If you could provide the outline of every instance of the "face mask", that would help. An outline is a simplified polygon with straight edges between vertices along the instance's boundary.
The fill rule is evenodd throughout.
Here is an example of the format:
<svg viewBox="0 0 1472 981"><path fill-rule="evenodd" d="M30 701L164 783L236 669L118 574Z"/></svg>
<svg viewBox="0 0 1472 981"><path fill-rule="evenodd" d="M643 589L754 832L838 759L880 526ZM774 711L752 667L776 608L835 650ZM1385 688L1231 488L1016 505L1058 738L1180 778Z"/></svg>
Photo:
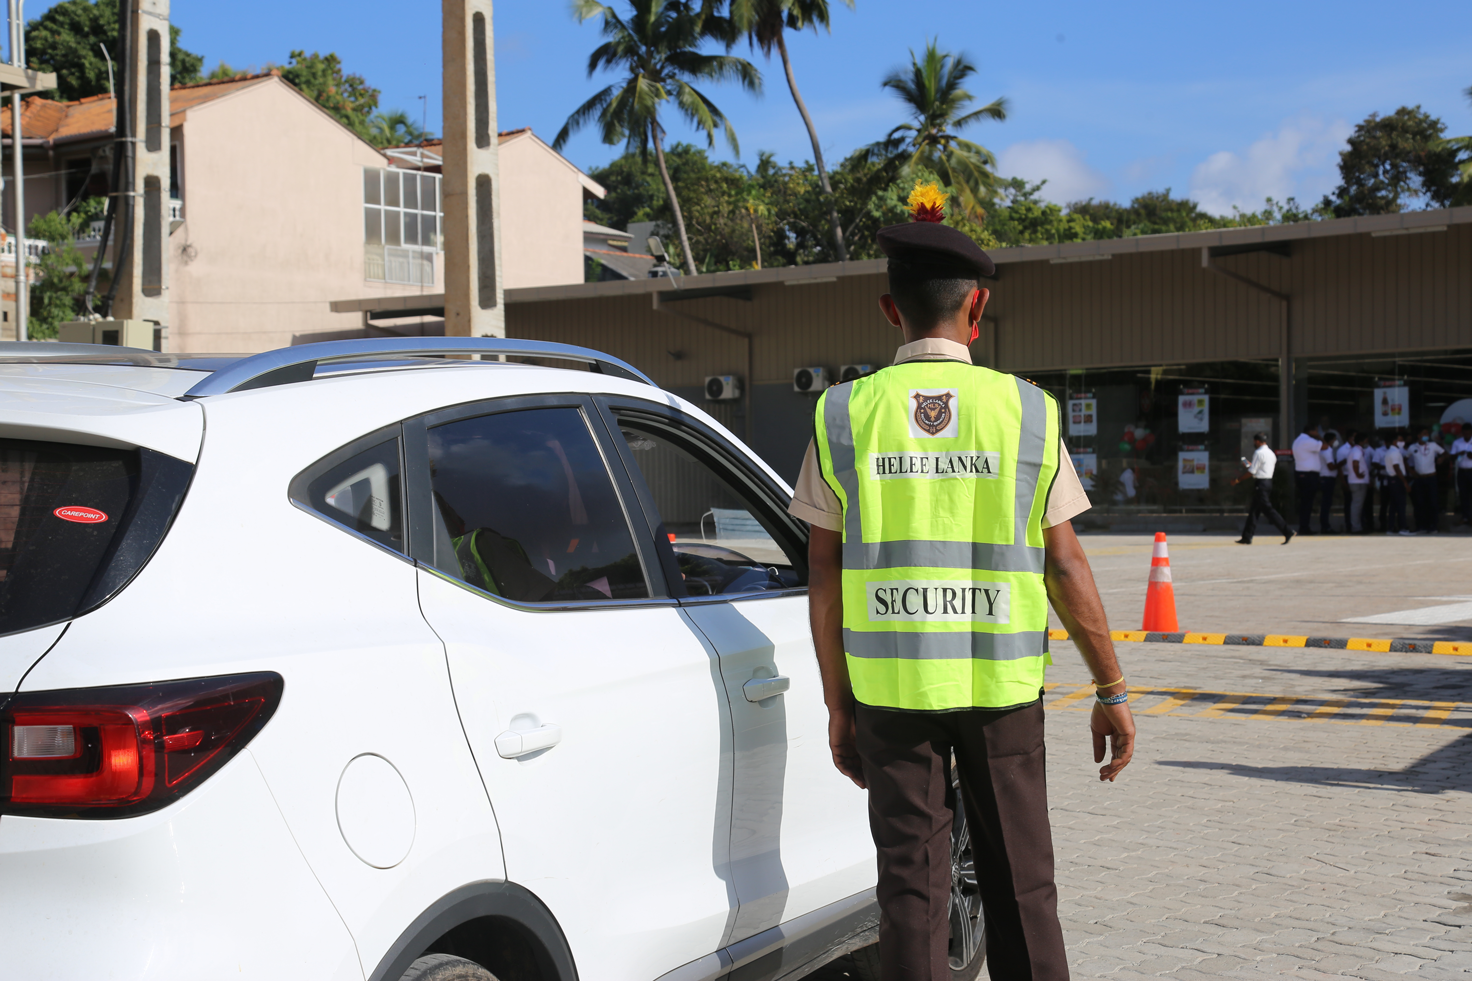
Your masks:
<svg viewBox="0 0 1472 981"><path fill-rule="evenodd" d="M1420 442L1425 443L1429 442L1429 436L1420 436Z"/></svg>
<svg viewBox="0 0 1472 981"><path fill-rule="evenodd" d="M1405 444L1403 440L1397 440L1395 444L1397 448L1404 448Z"/></svg>

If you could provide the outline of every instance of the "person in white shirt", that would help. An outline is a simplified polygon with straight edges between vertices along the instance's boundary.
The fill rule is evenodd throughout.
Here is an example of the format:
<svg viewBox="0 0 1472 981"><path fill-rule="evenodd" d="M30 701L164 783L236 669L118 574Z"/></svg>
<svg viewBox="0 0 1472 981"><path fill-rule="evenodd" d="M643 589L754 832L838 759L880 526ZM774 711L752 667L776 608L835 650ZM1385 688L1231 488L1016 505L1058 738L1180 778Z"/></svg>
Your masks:
<svg viewBox="0 0 1472 981"><path fill-rule="evenodd" d="M1337 431L1329 430L1324 435L1321 446L1320 483L1321 490L1320 513L1320 534L1326 535L1335 533L1331 521L1334 494L1339 480L1338 466L1335 459L1335 448L1339 439Z"/></svg>
<svg viewBox="0 0 1472 981"><path fill-rule="evenodd" d="M1365 500L1370 484L1370 462L1366 456L1365 437L1357 432L1352 432L1347 442L1348 449L1344 466L1349 500L1347 515L1348 528L1352 534L1364 534L1364 522Z"/></svg>
<svg viewBox="0 0 1472 981"><path fill-rule="evenodd" d="M1464 423L1461 428L1461 436L1452 444L1451 453L1454 460L1457 496L1458 496L1458 509L1465 524L1472 524L1472 423Z"/></svg>
<svg viewBox="0 0 1472 981"><path fill-rule="evenodd" d="M1405 508L1409 485L1405 470L1405 439L1403 434L1396 433L1392 444L1387 448L1384 458L1387 482L1386 495L1390 508L1385 525L1385 534L1411 535L1407 525Z"/></svg>
<svg viewBox="0 0 1472 981"><path fill-rule="evenodd" d="M1368 531L1386 531L1388 511L1388 488L1384 464L1384 460L1387 448L1385 440L1377 436L1367 447L1367 459L1370 464L1371 483L1367 501L1365 524ZM1373 500L1377 494L1379 499L1378 508L1379 519L1377 527L1375 519L1376 508Z"/></svg>
<svg viewBox="0 0 1472 981"><path fill-rule="evenodd" d="M1350 453L1358 438L1358 431L1349 428L1334 450L1334 474L1336 481L1336 489L1341 500L1344 511L1344 520L1343 529L1344 533L1352 533L1357 523L1351 516L1352 494L1347 482L1347 478L1350 472L1349 461Z"/></svg>
<svg viewBox="0 0 1472 981"><path fill-rule="evenodd" d="M1418 441L1409 449L1408 454L1414 472L1413 497L1417 529L1416 534L1432 534L1438 530L1440 508L1437 481L1438 459L1445 451L1440 444L1432 440L1428 426L1419 430Z"/></svg>
<svg viewBox="0 0 1472 981"><path fill-rule="evenodd" d="M1299 534L1311 534L1311 521L1314 501L1320 490L1321 451L1322 443L1317 425L1305 425L1302 432L1292 444L1299 515Z"/></svg>
<svg viewBox="0 0 1472 981"><path fill-rule="evenodd" d="M1264 433L1258 433L1253 436L1255 449L1252 460L1243 460L1249 471L1233 481L1234 485L1250 477L1254 482L1253 496L1241 537L1236 541L1240 544L1251 544L1259 516L1264 516L1285 535L1282 544L1287 544L1294 534L1285 521L1273 506L1270 499L1273 475L1276 467L1276 454L1268 447L1268 436Z"/></svg>

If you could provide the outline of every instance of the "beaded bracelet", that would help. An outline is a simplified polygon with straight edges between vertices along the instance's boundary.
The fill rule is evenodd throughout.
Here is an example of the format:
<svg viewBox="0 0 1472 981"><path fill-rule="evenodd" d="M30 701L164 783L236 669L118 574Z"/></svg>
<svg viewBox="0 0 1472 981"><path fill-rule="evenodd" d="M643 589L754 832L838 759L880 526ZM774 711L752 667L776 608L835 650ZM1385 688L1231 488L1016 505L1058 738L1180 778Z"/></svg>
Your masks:
<svg viewBox="0 0 1472 981"><path fill-rule="evenodd" d="M1096 698L1099 703L1106 705L1117 705L1127 702L1129 697L1128 692L1122 692L1108 696L1096 693Z"/></svg>

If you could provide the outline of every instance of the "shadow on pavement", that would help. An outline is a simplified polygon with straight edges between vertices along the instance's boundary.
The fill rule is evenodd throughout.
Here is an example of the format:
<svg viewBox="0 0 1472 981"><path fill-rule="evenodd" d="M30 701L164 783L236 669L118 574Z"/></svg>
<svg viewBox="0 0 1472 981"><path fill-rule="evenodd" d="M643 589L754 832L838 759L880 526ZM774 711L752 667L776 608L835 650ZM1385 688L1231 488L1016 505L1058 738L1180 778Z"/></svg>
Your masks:
<svg viewBox="0 0 1472 981"><path fill-rule="evenodd" d="M1271 668L1274 672L1296 675L1307 678L1338 679L1374 686L1370 688L1346 688L1332 692L1335 697L1362 698L1405 698L1435 701L1472 701L1472 659L1465 661L1457 660L1454 667L1384 667L1345 669L1312 669L1283 666ZM1397 655L1379 655L1389 658Z"/></svg>
<svg viewBox="0 0 1472 981"><path fill-rule="evenodd" d="M1175 760L1159 760L1156 765L1197 770L1223 770L1238 776L1313 785L1348 786L1432 794L1437 794L1450 790L1472 790L1472 732L1415 761L1400 771L1323 766L1255 766L1246 764Z"/></svg>

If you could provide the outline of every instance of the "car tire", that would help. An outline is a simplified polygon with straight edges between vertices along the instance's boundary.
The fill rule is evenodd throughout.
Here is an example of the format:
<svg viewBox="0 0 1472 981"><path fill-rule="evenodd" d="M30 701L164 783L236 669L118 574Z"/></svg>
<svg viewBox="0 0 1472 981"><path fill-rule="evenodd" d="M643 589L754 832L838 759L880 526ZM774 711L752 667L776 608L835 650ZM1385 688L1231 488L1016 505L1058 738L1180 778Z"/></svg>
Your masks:
<svg viewBox="0 0 1472 981"><path fill-rule="evenodd" d="M952 847L952 885L950 902L951 934L949 956L951 981L974 981L981 973L985 963L985 921L977 881L970 829L959 784L959 772L952 758L951 770L953 806ZM852 953L850 973L858 981L880 981L879 947L877 942Z"/></svg>
<svg viewBox="0 0 1472 981"><path fill-rule="evenodd" d="M427 954L416 959L401 977L400 981L496 981L496 977L479 964L466 959L446 954Z"/></svg>

